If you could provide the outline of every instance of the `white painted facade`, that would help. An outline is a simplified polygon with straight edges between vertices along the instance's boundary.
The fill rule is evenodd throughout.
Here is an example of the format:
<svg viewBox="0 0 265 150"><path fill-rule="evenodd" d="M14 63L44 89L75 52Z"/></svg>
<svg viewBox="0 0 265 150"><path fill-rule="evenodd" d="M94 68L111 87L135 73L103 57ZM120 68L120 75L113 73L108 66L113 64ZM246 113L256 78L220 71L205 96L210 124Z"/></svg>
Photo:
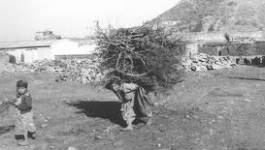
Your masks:
<svg viewBox="0 0 265 150"><path fill-rule="evenodd" d="M64 40L59 40L55 42L51 45L51 52L53 56L54 57L58 55L85 55L94 53L96 48L96 44L94 43L87 43L83 44L78 42L66 39L62 39Z"/></svg>
<svg viewBox="0 0 265 150"><path fill-rule="evenodd" d="M25 48L21 48L14 50L7 50L6 52L11 55L15 56L17 62L31 63L38 60L51 59L53 59L53 56L51 54L51 49L48 47L43 47L39 48L29 49Z"/></svg>
<svg viewBox="0 0 265 150"><path fill-rule="evenodd" d="M45 41L34 41L30 42L10 43L0 43L0 51L3 51L11 55L15 56L17 62L31 63L38 60L44 60L46 59L50 60L54 60L57 55L86 55L94 53L96 48L96 44L92 42L81 41L75 40L75 41L67 39L61 39L63 40Z"/></svg>
<svg viewBox="0 0 265 150"><path fill-rule="evenodd" d="M191 56L197 54L199 50L199 43L193 42L188 42L190 43L186 43L185 48L186 49L185 53L186 51L185 56Z"/></svg>

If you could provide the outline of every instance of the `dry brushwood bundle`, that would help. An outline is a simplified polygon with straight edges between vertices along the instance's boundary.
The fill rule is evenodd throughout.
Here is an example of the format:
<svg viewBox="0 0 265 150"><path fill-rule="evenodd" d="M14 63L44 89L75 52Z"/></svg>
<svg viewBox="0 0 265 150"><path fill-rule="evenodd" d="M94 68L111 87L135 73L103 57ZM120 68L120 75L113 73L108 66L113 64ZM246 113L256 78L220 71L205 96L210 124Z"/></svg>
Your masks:
<svg viewBox="0 0 265 150"><path fill-rule="evenodd" d="M153 29L153 27L147 26L143 26L136 28L128 28L112 29L106 32L97 24L97 39L98 49L100 56L101 62L101 66L103 69L110 70L106 78L111 78L111 76L117 76L123 80L128 80L132 82L135 82L149 89L149 90L153 90L153 86L159 85L164 87L168 87L176 82L179 78L179 72L177 69L176 64L179 64L179 60L178 58L182 53L180 42L172 39L168 37L172 34L166 32L163 28L159 28Z"/></svg>

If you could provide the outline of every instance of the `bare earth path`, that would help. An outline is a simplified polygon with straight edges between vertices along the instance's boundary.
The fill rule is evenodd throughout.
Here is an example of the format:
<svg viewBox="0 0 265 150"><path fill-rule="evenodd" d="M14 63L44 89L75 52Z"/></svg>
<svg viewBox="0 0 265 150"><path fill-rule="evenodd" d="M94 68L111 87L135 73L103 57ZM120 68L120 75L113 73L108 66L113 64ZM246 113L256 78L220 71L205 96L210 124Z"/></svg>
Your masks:
<svg viewBox="0 0 265 150"><path fill-rule="evenodd" d="M265 72L264 68L251 67L241 67L231 70L222 70L209 72L189 73L183 82L180 83L173 89L168 97L162 96L156 100L160 103L159 107L154 108L154 118L152 126L144 126L141 124L137 124L134 132L124 132L120 131L121 127L123 123L119 115L119 104L113 94L105 90L78 84L79 83L58 83L54 82L54 75L46 73L40 74L27 74L23 73L11 74L2 73L0 76L0 99L5 95L9 97L15 96L15 90L14 86L17 79L25 78L30 81L30 89L34 98L34 106L35 118L38 129L38 137L36 141L31 141L32 145L28 147L17 147L13 140L14 126L14 113L12 108L8 114L0 116L0 150L28 150L32 149L39 150L66 150L70 145L81 150L260 150L265 149Z"/></svg>

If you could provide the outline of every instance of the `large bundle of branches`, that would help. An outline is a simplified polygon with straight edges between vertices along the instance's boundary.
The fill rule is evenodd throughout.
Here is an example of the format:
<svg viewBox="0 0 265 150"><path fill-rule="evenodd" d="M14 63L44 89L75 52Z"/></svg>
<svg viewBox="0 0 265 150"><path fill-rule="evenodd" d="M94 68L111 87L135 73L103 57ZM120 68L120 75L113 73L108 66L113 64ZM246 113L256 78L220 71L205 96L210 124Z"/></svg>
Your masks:
<svg viewBox="0 0 265 150"><path fill-rule="evenodd" d="M169 87L177 82L180 76L179 71L176 66L179 62L178 56L180 56L182 52L181 46L179 41L169 38L171 34L166 32L163 28L158 28L154 29L153 27L142 26L137 28L127 28L113 29L106 31L97 26L97 38L98 48L101 60L101 66L105 69L110 71L106 78L110 78L114 76L118 77L123 80L134 82L149 90L154 90L157 85L165 87Z"/></svg>

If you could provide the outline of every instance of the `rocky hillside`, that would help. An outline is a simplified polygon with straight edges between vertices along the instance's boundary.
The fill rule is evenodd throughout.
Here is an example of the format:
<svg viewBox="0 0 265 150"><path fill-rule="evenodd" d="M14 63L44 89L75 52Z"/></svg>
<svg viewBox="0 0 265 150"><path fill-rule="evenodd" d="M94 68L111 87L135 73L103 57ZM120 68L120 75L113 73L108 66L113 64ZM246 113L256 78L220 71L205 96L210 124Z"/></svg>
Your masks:
<svg viewBox="0 0 265 150"><path fill-rule="evenodd" d="M178 31L200 32L223 31L254 31L263 29L265 25L265 0L182 0L169 10L160 15L149 22L149 23L166 25L166 26Z"/></svg>

